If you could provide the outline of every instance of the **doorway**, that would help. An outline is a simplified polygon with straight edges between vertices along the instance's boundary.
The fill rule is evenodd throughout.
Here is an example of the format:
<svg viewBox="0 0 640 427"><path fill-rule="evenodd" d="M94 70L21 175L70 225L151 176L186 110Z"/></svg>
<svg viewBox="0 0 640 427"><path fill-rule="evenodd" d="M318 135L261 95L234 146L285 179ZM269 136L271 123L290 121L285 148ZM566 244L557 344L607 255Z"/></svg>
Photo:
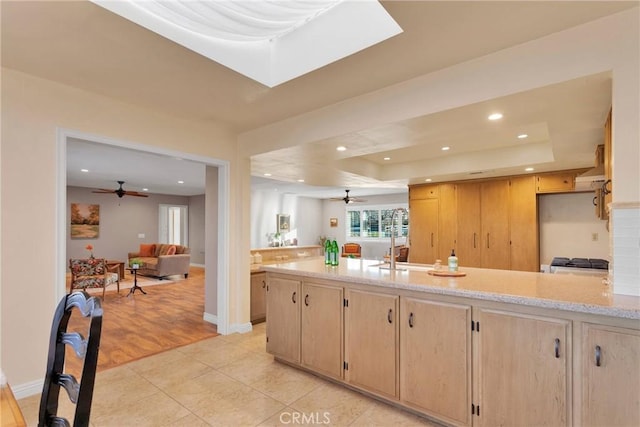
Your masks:
<svg viewBox="0 0 640 427"><path fill-rule="evenodd" d="M205 276L205 311L202 316L208 321L215 319L219 334L228 334L230 329L228 313L228 308L229 247L228 231L230 198L229 193L229 165L227 161L180 152L157 147L116 140L109 138L67 129L58 129L56 143L58 161L57 186L58 214L56 235L57 261L56 302L66 294L66 261L67 199L66 195L67 187L66 169L67 165L67 143L69 139L83 140L93 143L164 156L178 157L200 163L215 169L217 177L216 189L207 187L205 196L216 200L216 223L214 227L205 227L205 240L217 248L217 256L207 255L205 261L205 267L216 273ZM215 301L211 306L207 307L207 301Z"/></svg>

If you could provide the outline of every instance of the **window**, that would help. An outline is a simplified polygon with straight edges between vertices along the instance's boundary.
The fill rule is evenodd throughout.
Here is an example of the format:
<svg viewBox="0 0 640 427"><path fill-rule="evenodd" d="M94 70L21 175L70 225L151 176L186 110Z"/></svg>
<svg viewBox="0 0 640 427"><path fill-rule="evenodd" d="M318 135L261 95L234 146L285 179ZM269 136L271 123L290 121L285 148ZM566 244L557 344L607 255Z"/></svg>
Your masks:
<svg viewBox="0 0 640 427"><path fill-rule="evenodd" d="M346 235L347 239L359 238L360 239L387 239L391 237L391 233L392 225L391 221L394 209L403 206L406 210L406 205L383 205L381 206L369 206L360 208L356 208L349 206L346 210L346 225L347 223ZM403 212L396 215L395 224L395 233L396 237L408 237L408 212Z"/></svg>

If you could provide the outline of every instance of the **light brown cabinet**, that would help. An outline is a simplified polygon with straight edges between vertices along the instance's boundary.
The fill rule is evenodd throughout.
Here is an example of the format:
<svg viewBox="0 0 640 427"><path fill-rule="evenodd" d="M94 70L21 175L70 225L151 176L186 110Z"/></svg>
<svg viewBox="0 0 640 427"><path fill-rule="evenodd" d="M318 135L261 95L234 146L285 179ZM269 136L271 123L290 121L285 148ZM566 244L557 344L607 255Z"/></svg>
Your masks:
<svg viewBox="0 0 640 427"><path fill-rule="evenodd" d="M266 327L266 348L267 352L287 361L300 363L300 320L301 316L300 305L301 281L275 277L268 280L266 287L266 304L268 321Z"/></svg>
<svg viewBox="0 0 640 427"><path fill-rule="evenodd" d="M603 155L604 159L604 166L605 184L602 190L606 190L606 194L604 194L604 205L601 210L604 212L601 219L608 219L609 214L608 210L608 206L612 201L612 194L613 186L611 182L613 178L612 173L612 118L612 111L610 108L604 127L604 151Z"/></svg>
<svg viewBox="0 0 640 427"><path fill-rule="evenodd" d="M439 242L438 230L439 214L439 200L435 198L427 199L409 199L410 235L409 233L410 245L409 260L414 263L421 263L432 264L439 256L438 252Z"/></svg>
<svg viewBox="0 0 640 427"><path fill-rule="evenodd" d="M399 300L398 296L358 290L346 290L345 323L345 378L348 383L386 397L396 399L398 395L398 308Z"/></svg>
<svg viewBox="0 0 640 427"><path fill-rule="evenodd" d="M640 357L640 331L585 323L582 330L583 339L582 358L582 395L581 399L582 415L581 425L588 426L640 426L640 365L638 361Z"/></svg>
<svg viewBox="0 0 640 427"><path fill-rule="evenodd" d="M452 250L457 247L457 192L457 186L454 184L440 184L439 197L438 232L438 251L436 259L440 259L445 263Z"/></svg>
<svg viewBox="0 0 640 427"><path fill-rule="evenodd" d="M510 228L510 269L515 270L536 272L540 270L539 253L539 234L537 200L535 190L535 178L531 176L510 178L509 214Z"/></svg>
<svg viewBox="0 0 640 427"><path fill-rule="evenodd" d="M458 240L457 253L460 265L474 267L501 269L510 269L510 247L509 232L510 228L509 207L509 180L496 180L476 183L472 182L459 184L457 192L457 203L458 211L457 222Z"/></svg>
<svg viewBox="0 0 640 427"><path fill-rule="evenodd" d="M509 202L510 192L508 180L498 180L483 182L480 187L481 195L481 209L480 213L481 223L481 266L484 268L503 269L510 269L510 245L509 232L510 228L509 207Z"/></svg>
<svg viewBox="0 0 640 427"><path fill-rule="evenodd" d="M320 373L335 378L342 378L343 368L343 288L314 283L303 283L302 288L301 315L301 361L302 365Z"/></svg>
<svg viewBox="0 0 640 427"><path fill-rule="evenodd" d="M266 273L262 272L255 273L251 273L250 286L250 319L253 324L264 321L266 318Z"/></svg>
<svg viewBox="0 0 640 427"><path fill-rule="evenodd" d="M475 410L479 426L554 426L567 425L571 423L570 399L569 395L571 380L570 376L571 346L571 323L565 320L535 316L531 316L496 310L480 309L475 315L478 345L478 361L477 380L478 394Z"/></svg>
<svg viewBox="0 0 640 427"><path fill-rule="evenodd" d="M467 305L443 303L402 297L400 304L400 397L401 401L428 414L456 425L471 425L471 333L470 329L471 315L471 307Z"/></svg>
<svg viewBox="0 0 640 427"><path fill-rule="evenodd" d="M574 190L576 173L572 172L562 172L560 173L538 175L536 178L536 190L537 194L570 192Z"/></svg>

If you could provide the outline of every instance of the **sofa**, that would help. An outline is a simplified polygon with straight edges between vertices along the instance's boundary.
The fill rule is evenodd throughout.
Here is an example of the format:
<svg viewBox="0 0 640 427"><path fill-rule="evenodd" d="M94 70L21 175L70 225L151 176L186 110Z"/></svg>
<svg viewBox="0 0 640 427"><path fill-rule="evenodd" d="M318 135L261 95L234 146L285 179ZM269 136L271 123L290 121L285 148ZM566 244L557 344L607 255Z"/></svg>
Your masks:
<svg viewBox="0 0 640 427"><path fill-rule="evenodd" d="M138 259L141 263L137 273L142 275L159 277L161 279L168 276L181 274L186 278L188 277L190 262L190 249L186 246L167 244L154 243L152 244L141 244L138 252L128 252L128 265L131 265L131 259Z"/></svg>

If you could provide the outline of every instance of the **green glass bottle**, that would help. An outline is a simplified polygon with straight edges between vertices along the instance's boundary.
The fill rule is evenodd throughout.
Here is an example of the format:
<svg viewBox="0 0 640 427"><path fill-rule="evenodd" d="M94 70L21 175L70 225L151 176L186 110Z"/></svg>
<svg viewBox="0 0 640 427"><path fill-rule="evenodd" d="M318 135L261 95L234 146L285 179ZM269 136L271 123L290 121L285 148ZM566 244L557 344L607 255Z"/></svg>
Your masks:
<svg viewBox="0 0 640 427"><path fill-rule="evenodd" d="M331 255L330 259L332 267L333 266L338 266L339 262L339 253L338 246L336 240L333 240L331 244Z"/></svg>
<svg viewBox="0 0 640 427"><path fill-rule="evenodd" d="M331 258L330 260L332 247L331 242L331 240L327 238L325 241L324 246L325 265L331 265Z"/></svg>

